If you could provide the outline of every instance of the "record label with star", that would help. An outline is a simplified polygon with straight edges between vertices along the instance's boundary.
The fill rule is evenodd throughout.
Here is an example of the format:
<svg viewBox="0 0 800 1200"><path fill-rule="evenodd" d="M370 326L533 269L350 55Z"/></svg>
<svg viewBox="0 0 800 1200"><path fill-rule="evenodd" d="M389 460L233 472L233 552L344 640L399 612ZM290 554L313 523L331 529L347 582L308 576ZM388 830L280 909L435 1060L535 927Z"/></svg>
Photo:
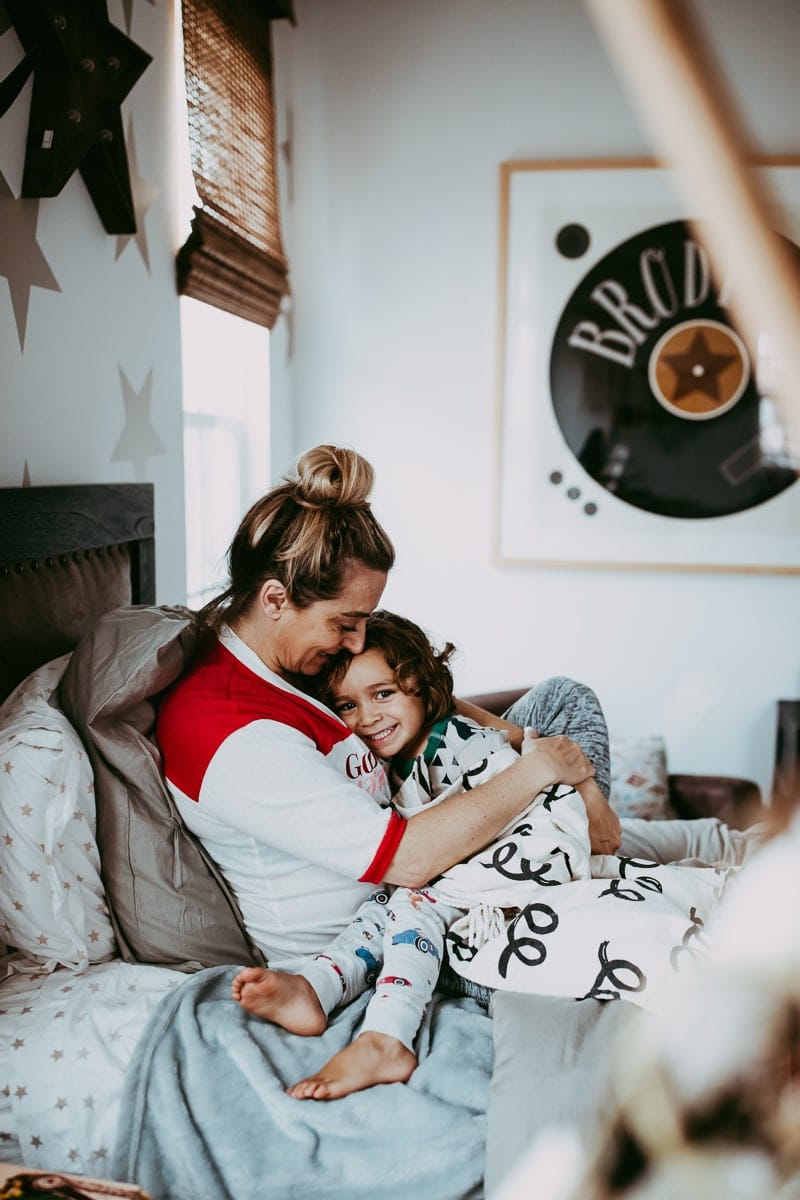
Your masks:
<svg viewBox="0 0 800 1200"><path fill-rule="evenodd" d="M790 487L799 477L795 465L786 460L774 408L745 345L715 289L703 247L684 221L672 221L643 230L614 247L589 269L571 293L560 314L550 352L550 392L555 417L570 450L591 477L619 499L642 510L668 517L696 518L720 517L753 508ZM559 254L580 258L572 225L570 237L555 241Z"/></svg>

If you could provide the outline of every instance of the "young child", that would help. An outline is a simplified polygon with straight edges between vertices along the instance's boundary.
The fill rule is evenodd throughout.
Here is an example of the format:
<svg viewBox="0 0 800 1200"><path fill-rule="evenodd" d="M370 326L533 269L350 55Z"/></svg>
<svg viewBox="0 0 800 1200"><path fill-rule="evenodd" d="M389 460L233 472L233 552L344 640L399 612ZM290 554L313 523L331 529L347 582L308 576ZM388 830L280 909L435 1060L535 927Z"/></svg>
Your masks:
<svg viewBox="0 0 800 1200"><path fill-rule="evenodd" d="M362 906L352 923L320 954L294 977L253 967L241 970L233 982L233 995L245 1008L296 1033L320 1034L331 1011L375 984L359 1037L313 1076L287 1089L294 1098L333 1099L380 1082L406 1081L417 1065L412 1042L434 989L443 959L445 935L451 925L469 913L471 926L482 925L480 941L500 926L504 908L520 909L542 885L590 877L586 808L572 787L558 784L534 800L487 849L443 874L434 884L415 891L403 888L377 890ZM378 611L368 619L363 653L331 664L321 681L320 696L389 768L395 808L406 815L485 782L518 758L502 731L480 726L454 712L453 681L448 663L455 647L450 643L437 652L421 629L408 619ZM451 936L451 949L468 948L465 938Z"/></svg>

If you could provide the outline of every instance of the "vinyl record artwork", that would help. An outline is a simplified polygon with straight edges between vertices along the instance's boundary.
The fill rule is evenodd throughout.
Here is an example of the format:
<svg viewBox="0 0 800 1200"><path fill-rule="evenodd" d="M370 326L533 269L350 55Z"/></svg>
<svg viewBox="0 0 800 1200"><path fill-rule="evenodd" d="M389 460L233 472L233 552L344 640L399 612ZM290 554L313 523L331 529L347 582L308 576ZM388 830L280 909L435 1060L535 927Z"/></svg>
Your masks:
<svg viewBox="0 0 800 1200"><path fill-rule="evenodd" d="M702 236L704 214L685 212L671 172L648 161L603 163L509 163L501 169L501 336L498 430L496 559L567 565L800 572L800 482L775 401L774 383L779 366L766 329L755 347L746 345L726 307L726 280L713 278ZM784 160L760 166L776 199L775 228L800 266L800 164Z"/></svg>

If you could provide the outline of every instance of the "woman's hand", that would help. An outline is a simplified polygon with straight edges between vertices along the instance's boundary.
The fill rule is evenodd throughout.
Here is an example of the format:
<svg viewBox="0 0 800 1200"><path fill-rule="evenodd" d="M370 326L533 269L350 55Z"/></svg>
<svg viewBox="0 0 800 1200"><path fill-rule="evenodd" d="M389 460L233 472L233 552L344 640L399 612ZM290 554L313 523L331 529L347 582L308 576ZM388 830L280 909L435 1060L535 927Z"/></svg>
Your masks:
<svg viewBox="0 0 800 1200"><path fill-rule="evenodd" d="M622 831L619 818L593 780L587 780L583 786L579 785L578 790L584 802L588 816L590 847L593 854L616 854L620 848Z"/></svg>
<svg viewBox="0 0 800 1200"><path fill-rule="evenodd" d="M589 771L579 778L563 773L558 777L558 781L575 785L580 793L587 811L591 852L597 854L615 854L620 847L622 830L619 819L593 778L594 768L589 765ZM565 750L567 758L558 761L569 761L578 774L582 769L581 757L588 764L576 743L565 737L541 738L531 729L526 728L520 752L525 756L544 743L567 743L566 747L550 747L555 754Z"/></svg>
<svg viewBox="0 0 800 1200"><path fill-rule="evenodd" d="M557 735L549 737L538 737L533 730L526 730L522 741L521 752L526 759L531 759L535 762L537 771L546 770L551 774L550 783L561 782L575 786L593 777L596 771L579 745L565 735Z"/></svg>

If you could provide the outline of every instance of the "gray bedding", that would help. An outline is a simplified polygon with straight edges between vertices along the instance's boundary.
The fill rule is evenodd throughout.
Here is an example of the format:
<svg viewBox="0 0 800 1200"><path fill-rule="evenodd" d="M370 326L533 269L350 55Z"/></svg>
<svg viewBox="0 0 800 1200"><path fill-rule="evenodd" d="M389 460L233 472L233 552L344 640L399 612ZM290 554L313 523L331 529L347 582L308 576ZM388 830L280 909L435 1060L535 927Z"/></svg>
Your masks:
<svg viewBox="0 0 800 1200"><path fill-rule="evenodd" d="M419 1066L408 1084L383 1085L330 1103L289 1099L283 1088L316 1069L352 1039L369 998L368 994L336 1013L324 1036L299 1038L249 1015L229 998L234 967L214 967L191 977L165 997L140 1039L126 1082L112 1168L112 1177L137 1183L156 1200L184 1200L262 1197L266 1200L405 1200L460 1200L481 1197L485 1152L486 1115L493 1058L492 1023L484 1008L472 998L439 998L432 1005L418 1037Z"/></svg>

